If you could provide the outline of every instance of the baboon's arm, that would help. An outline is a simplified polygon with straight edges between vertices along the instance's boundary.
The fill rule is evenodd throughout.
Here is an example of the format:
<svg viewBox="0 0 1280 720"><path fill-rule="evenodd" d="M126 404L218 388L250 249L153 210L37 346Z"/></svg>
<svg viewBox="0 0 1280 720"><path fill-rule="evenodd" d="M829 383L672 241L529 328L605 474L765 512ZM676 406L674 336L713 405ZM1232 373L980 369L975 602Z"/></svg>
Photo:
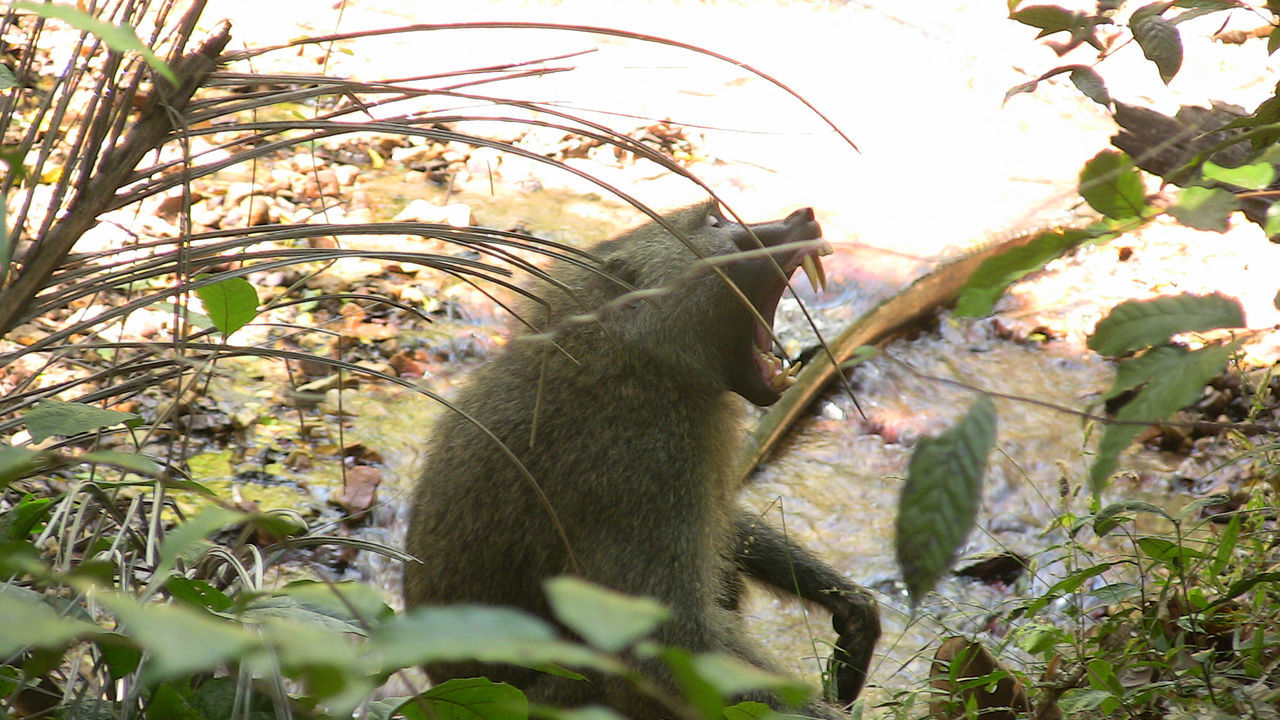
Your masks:
<svg viewBox="0 0 1280 720"><path fill-rule="evenodd" d="M740 509L735 526L737 543L735 560L742 573L772 588L792 594L826 608L833 615L833 625L838 636L832 658L831 677L834 698L841 704L851 703L857 697L865 681L875 644L881 634L877 602L866 590L848 580L805 548L791 541L779 530L752 513Z"/></svg>

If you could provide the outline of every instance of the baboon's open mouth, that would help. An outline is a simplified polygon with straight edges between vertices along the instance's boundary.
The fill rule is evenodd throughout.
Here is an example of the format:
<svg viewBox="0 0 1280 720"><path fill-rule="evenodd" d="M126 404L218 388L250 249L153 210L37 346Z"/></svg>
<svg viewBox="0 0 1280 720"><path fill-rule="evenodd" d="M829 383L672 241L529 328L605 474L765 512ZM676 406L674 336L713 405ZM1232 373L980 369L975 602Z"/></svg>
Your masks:
<svg viewBox="0 0 1280 720"><path fill-rule="evenodd" d="M788 366L771 350L774 344L770 330L759 323L754 322L753 359L765 387L775 395L779 396L796 382L795 376L800 366L795 362ZM811 286L815 292L823 292L826 286L825 272L820 258L833 252L832 248L819 236L807 239L806 247L800 247L781 258L776 258L784 274L790 278L797 268L803 268ZM771 285L769 294L758 309L762 318L771 325L785 285L779 281L776 286Z"/></svg>

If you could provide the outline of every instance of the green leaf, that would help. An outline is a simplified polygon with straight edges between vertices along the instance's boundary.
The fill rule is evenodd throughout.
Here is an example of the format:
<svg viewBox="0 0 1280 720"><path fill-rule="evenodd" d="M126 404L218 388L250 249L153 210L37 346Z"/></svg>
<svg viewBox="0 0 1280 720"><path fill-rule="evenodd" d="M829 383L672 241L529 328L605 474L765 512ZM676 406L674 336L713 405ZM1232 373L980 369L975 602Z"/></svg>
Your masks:
<svg viewBox="0 0 1280 720"><path fill-rule="evenodd" d="M149 653L142 670L143 682L170 679L213 669L230 659L241 656L244 652L258 644L254 636L236 623L217 619L204 612L182 605L139 604L133 597L114 593L97 593L96 599L113 612L124 625L124 633Z"/></svg>
<svg viewBox="0 0 1280 720"><path fill-rule="evenodd" d="M1086 66L1076 66L1071 72L1069 77L1074 85L1088 98L1105 107L1110 108L1111 100L1103 79L1096 71Z"/></svg>
<svg viewBox="0 0 1280 720"><path fill-rule="evenodd" d="M187 578L179 575L171 577L166 581L164 587L175 600L194 607L210 610L216 613L226 612L232 608L233 602L228 596L204 581Z"/></svg>
<svg viewBox="0 0 1280 720"><path fill-rule="evenodd" d="M19 82L11 69L4 65L0 65L0 90L7 90L18 86Z"/></svg>
<svg viewBox="0 0 1280 720"><path fill-rule="evenodd" d="M1203 163L1202 173L1205 179L1219 182L1251 190L1261 190L1267 188L1275 179L1275 167L1269 163L1263 162L1231 168L1222 167L1210 161Z"/></svg>
<svg viewBox="0 0 1280 720"><path fill-rule="evenodd" d="M210 506L191 517L166 535L161 546L160 559L152 575L152 583L158 584L167 580L170 572L176 565L178 559L194 551L203 550L207 545L206 538L214 532L244 519L246 514L218 506Z"/></svg>
<svg viewBox="0 0 1280 720"><path fill-rule="evenodd" d="M788 705L799 706L813 694L812 689L797 679L764 670L737 657L726 653L704 653L694 655L692 659L692 670L724 698L739 696L753 691L764 690L774 694Z"/></svg>
<svg viewBox="0 0 1280 720"><path fill-rule="evenodd" d="M1110 562L1084 568L1072 573L1049 588L1041 597L1037 598L1027 606L1026 615L1032 616L1060 597L1076 591L1087 581L1105 572L1118 563L1110 563Z"/></svg>
<svg viewBox="0 0 1280 720"><path fill-rule="evenodd" d="M1037 38L1058 32L1069 31L1080 24L1079 15L1059 6L1049 5L1035 5L1025 7L1011 13L1010 19L1041 30Z"/></svg>
<svg viewBox="0 0 1280 720"><path fill-rule="evenodd" d="M354 581L329 583L307 580L300 580L288 584L276 593L292 598L305 607L334 618L345 620L361 620L365 622L375 622L392 619L396 613L383 601L381 592L372 584Z"/></svg>
<svg viewBox="0 0 1280 720"><path fill-rule="evenodd" d="M909 463L908 474L900 502L895 537L896 555L913 604L918 604L953 562L960 546L973 526L981 498L981 488L987 457L994 445L996 433L996 413L993 401L988 396L980 396L967 413L954 426L934 438L924 437L918 441Z"/></svg>
<svg viewBox="0 0 1280 720"><path fill-rule="evenodd" d="M1110 505L1097 514L1094 520L1094 531L1099 536L1104 536L1123 522L1129 520L1125 515L1129 513L1140 512L1155 514L1173 522L1173 518L1163 509L1150 503L1137 500L1125 500Z"/></svg>
<svg viewBox="0 0 1280 720"><path fill-rule="evenodd" d="M1077 714L1097 709L1103 702L1112 698L1112 694L1106 690L1076 689L1065 690L1057 703L1060 710L1068 717L1073 717Z"/></svg>
<svg viewBox="0 0 1280 720"><path fill-rule="evenodd" d="M39 468L47 460L49 453L33 450L23 447L15 447L0 443L0 490L4 489L13 481L27 476Z"/></svg>
<svg viewBox="0 0 1280 720"><path fill-rule="evenodd" d="M23 650L33 648L47 648L53 650L61 650L74 641L98 631L98 626L73 618L64 616L44 601L44 595L18 586L0 584L0 616L3 620L4 631L0 633L0 656L8 657Z"/></svg>
<svg viewBox="0 0 1280 720"><path fill-rule="evenodd" d="M173 678L213 669L230 659L238 657L257 644L256 638L236 623L223 620L188 607L169 604L140 604L131 597L115 594L100 594L97 599L124 623L125 633L149 654L143 669L144 682Z"/></svg>
<svg viewBox="0 0 1280 720"><path fill-rule="evenodd" d="M54 506L54 499L29 494L22 497L17 504L0 515L0 541L19 541L26 540L31 533L42 523Z"/></svg>
<svg viewBox="0 0 1280 720"><path fill-rule="evenodd" d="M1162 537L1144 537L1137 540L1137 545L1145 555L1173 569L1186 568L1188 560L1204 558L1203 553Z"/></svg>
<svg viewBox="0 0 1280 720"><path fill-rule="evenodd" d="M52 436L72 436L120 424L140 423L141 419L137 414L104 409L81 403L59 401L46 399L40 401L23 416L33 441L40 442Z"/></svg>
<svg viewBox="0 0 1280 720"><path fill-rule="evenodd" d="M153 690L146 706L146 720L209 720L192 706L178 686L167 683L162 683Z"/></svg>
<svg viewBox="0 0 1280 720"><path fill-rule="evenodd" d="M1141 588L1134 584L1121 582L1105 585L1089 591L1087 595L1094 598L1102 605L1112 605L1126 600L1140 594Z"/></svg>
<svg viewBox="0 0 1280 720"><path fill-rule="evenodd" d="M1160 17L1158 13L1168 7L1168 3L1154 3L1138 10L1132 16L1129 26L1134 38L1142 49L1144 56L1155 64L1162 80L1168 84L1180 69L1183 58L1183 50L1179 31L1175 25Z"/></svg>
<svg viewBox="0 0 1280 720"><path fill-rule="evenodd" d="M1164 344L1175 334L1186 332L1198 332L1221 328L1243 327L1245 323L1242 308L1237 300L1220 294L1200 296L1185 293L1177 296L1163 296L1148 300L1127 301L1114 307L1106 317L1098 323L1088 341L1088 347L1101 354L1114 357L1147 347Z"/></svg>
<svg viewBox="0 0 1280 720"><path fill-rule="evenodd" d="M556 631L544 620L515 609L483 606L455 605L439 607L417 607L370 631L370 647L379 655L380 670L390 671L431 662L455 662L471 660L527 666L554 664L598 669L608 672L619 672L623 669L616 661L580 646L561 641Z"/></svg>
<svg viewBox="0 0 1280 720"><path fill-rule="evenodd" d="M967 281L958 298L956 305L956 314L965 317L982 317L990 313L999 298L1011 284L1029 273L1039 270L1050 261L1059 257L1068 250L1094 237L1091 233L1081 230L1068 230L1062 232L1050 231L1042 233L1024 245L1014 248L985 260Z"/></svg>
<svg viewBox="0 0 1280 720"><path fill-rule="evenodd" d="M138 52L149 66L176 87L179 80L169 67L148 47L139 40L132 28L126 25L115 26L69 5L35 2L28 0L19 0L11 6L16 10L29 12L43 17L62 20L76 29L97 36L111 49L123 53Z"/></svg>
<svg viewBox="0 0 1280 720"><path fill-rule="evenodd" d="M225 338L255 318L258 312L259 300L256 289L246 280L240 277L234 277L198 288L194 292L200 299L207 315Z"/></svg>
<svg viewBox="0 0 1280 720"><path fill-rule="evenodd" d="M672 614L669 610L651 599L631 597L573 577L563 576L547 580L544 585L553 612L558 620L579 635L591 646L609 653L616 653L651 633Z"/></svg>
<svg viewBox="0 0 1280 720"><path fill-rule="evenodd" d="M107 465L147 477L157 477L162 474L163 468L155 459L141 454L127 452L104 450L85 453L76 457L77 462Z"/></svg>
<svg viewBox="0 0 1280 720"><path fill-rule="evenodd" d="M1086 163L1080 174L1078 187L1081 195L1092 208L1107 217L1119 220L1140 217L1147 208L1144 186L1140 176L1127 155L1111 150L1104 150Z"/></svg>
<svg viewBox="0 0 1280 720"><path fill-rule="evenodd" d="M1168 209L1168 213L1182 224L1195 229L1218 232L1226 232L1229 228L1229 216L1241 207L1239 200L1232 192L1219 188L1187 187L1179 193L1178 202Z"/></svg>
<svg viewBox="0 0 1280 720"><path fill-rule="evenodd" d="M484 677L452 679L438 685L400 705L398 709L409 720L523 720L528 717L529 703L524 693L509 684L492 682Z"/></svg>
<svg viewBox="0 0 1280 720"><path fill-rule="evenodd" d="M1176 368L1152 378L1134 398L1117 412L1115 419L1125 424L1108 424L1098 447L1095 460L1090 469L1091 490L1097 495L1103 488L1118 464L1119 456L1146 426L1164 419L1179 409L1196 401L1201 395L1206 382L1221 372L1234 349L1235 345L1210 345L1186 354Z"/></svg>
<svg viewBox="0 0 1280 720"><path fill-rule="evenodd" d="M684 648L667 646L659 649L658 654L670 670L686 702L703 718L720 718L723 712L724 702L717 690L693 668L693 654Z"/></svg>
<svg viewBox="0 0 1280 720"><path fill-rule="evenodd" d="M1112 386L1103 396L1103 400L1108 400L1145 383L1154 377L1176 370L1184 360L1188 351L1185 347L1161 345L1135 357L1121 361L1117 367L1116 377Z"/></svg>

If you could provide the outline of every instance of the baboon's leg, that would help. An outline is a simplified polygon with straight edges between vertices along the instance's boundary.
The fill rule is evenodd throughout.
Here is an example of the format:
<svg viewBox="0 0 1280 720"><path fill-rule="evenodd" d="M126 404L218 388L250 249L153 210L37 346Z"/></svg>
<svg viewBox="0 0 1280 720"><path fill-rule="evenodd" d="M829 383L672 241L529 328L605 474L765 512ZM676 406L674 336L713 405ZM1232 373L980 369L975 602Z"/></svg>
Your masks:
<svg viewBox="0 0 1280 720"><path fill-rule="evenodd" d="M803 547L787 539L782 532L752 513L740 509L736 519L736 545L735 561L742 573L768 586L822 606L832 614L834 628L838 636L831 660L831 677L834 699L841 704L851 703L859 694L865 681L875 645L881 635L877 602L866 590L851 582ZM737 603L741 580L728 579L726 583L726 603Z"/></svg>

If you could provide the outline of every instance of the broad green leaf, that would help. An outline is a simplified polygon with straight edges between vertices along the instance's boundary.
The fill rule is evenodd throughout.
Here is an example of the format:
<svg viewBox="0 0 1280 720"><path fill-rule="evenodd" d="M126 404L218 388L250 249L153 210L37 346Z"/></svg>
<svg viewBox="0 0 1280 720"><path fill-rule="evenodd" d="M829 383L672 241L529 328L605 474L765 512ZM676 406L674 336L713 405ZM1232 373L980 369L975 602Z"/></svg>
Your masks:
<svg viewBox="0 0 1280 720"><path fill-rule="evenodd" d="M100 633L94 639L94 643L98 649L106 666L109 675L116 680L135 673L141 665L143 655L141 650L130 638L118 633Z"/></svg>
<svg viewBox="0 0 1280 720"><path fill-rule="evenodd" d="M124 626L124 633L149 653L141 671L144 682L174 678L215 669L223 663L242 654L257 644L255 636L236 623L218 619L202 611L176 604L142 604L133 598L122 594L104 592L96 594L96 599L113 612Z"/></svg>
<svg viewBox="0 0 1280 720"><path fill-rule="evenodd" d="M40 401L23 416L33 441L38 442L55 435L68 437L120 424L136 424L142 422L138 414L104 409L81 403L47 400Z"/></svg>
<svg viewBox="0 0 1280 720"><path fill-rule="evenodd" d="M367 666L357 646L344 631L305 620L257 615L244 618L265 640L270 650L241 660L260 675L271 675L278 667L289 677L304 681L309 695L324 700L326 705L341 707L346 711L335 716L350 717L351 711L372 689L373 668Z"/></svg>
<svg viewBox="0 0 1280 720"><path fill-rule="evenodd" d="M165 581L179 558L197 549L202 549L207 545L206 538L214 532L244 519L246 514L218 506L209 506L197 514L189 518L167 534L161 546L160 559L153 573L152 582L157 584Z"/></svg>
<svg viewBox="0 0 1280 720"><path fill-rule="evenodd" d="M46 452L33 450L23 447L16 447L0 443L0 490L4 489L12 482L28 475L40 467L48 456Z"/></svg>
<svg viewBox="0 0 1280 720"><path fill-rule="evenodd" d="M1035 624L1018 633L1016 645L1026 652L1039 655L1051 650L1059 645L1072 643L1072 637L1059 628L1049 625Z"/></svg>
<svg viewBox="0 0 1280 720"><path fill-rule="evenodd" d="M1163 296L1148 300L1127 301L1112 308L1107 317L1099 321L1088 341L1088 347L1101 354L1114 357L1151 346L1164 344L1175 334L1186 332L1198 332L1222 328L1243 327L1245 323L1242 308L1237 300L1220 294L1204 296L1182 294L1174 296Z"/></svg>
<svg viewBox="0 0 1280 720"><path fill-rule="evenodd" d="M1090 469L1090 484L1095 496L1101 491L1117 466L1120 455L1147 425L1166 419L1174 412L1196 401L1201 395L1206 382L1221 372L1234 349L1234 345L1210 345L1186 354L1178 365L1167 372L1153 377L1133 399L1118 411L1115 419L1121 423L1108 424L1098 446L1095 460Z"/></svg>
<svg viewBox="0 0 1280 720"><path fill-rule="evenodd" d="M1117 367L1116 377L1112 386L1103 396L1103 400L1108 400L1145 383L1154 377L1177 369L1183 361L1188 351L1185 347L1162 345L1151 349L1137 356L1120 362Z"/></svg>
<svg viewBox="0 0 1280 720"><path fill-rule="evenodd" d="M1073 84L1088 98L1105 107L1110 108L1111 100L1103 79L1096 71L1086 66L1075 66L1069 76Z"/></svg>
<svg viewBox="0 0 1280 720"><path fill-rule="evenodd" d="M692 707L704 718L720 718L724 708L724 701L720 693L693 668L693 653L683 648L667 646L659 649L657 653L666 664L685 700ZM645 649L646 644L641 644L641 650Z"/></svg>
<svg viewBox="0 0 1280 720"><path fill-rule="evenodd" d="M1144 56L1155 64L1162 80L1168 84L1180 69L1183 58L1183 50L1179 32L1176 26L1158 15L1168 3L1154 3L1138 10L1133 14L1129 26L1134 38L1142 49Z"/></svg>
<svg viewBox="0 0 1280 720"><path fill-rule="evenodd" d="M392 619L396 613L383 601L381 593L373 584L353 581L328 583L309 580L300 580L288 584L276 593L287 596L315 612L346 620L360 619L370 623Z"/></svg>
<svg viewBox="0 0 1280 720"><path fill-rule="evenodd" d="M145 720L209 720L193 706L175 684L161 683L152 692L146 706Z"/></svg>
<svg viewBox="0 0 1280 720"><path fill-rule="evenodd" d="M709 684L723 697L728 698L742 695L752 691L765 690L775 695L788 705L798 706L813 694L813 689L797 679L764 670L728 653L705 653L692 656L692 669L702 679Z"/></svg>
<svg viewBox="0 0 1280 720"><path fill-rule="evenodd" d="M1034 5L1022 8L1011 13L1010 19L1041 30L1037 37L1043 37L1060 31L1069 31L1080 24L1079 15L1059 6L1051 5Z"/></svg>
<svg viewBox="0 0 1280 720"><path fill-rule="evenodd" d="M259 300L256 289L246 280L240 277L233 277L213 284L198 288L194 291L200 299L207 315L225 338L255 318L258 312Z"/></svg>
<svg viewBox="0 0 1280 720"><path fill-rule="evenodd" d="M1232 192L1219 188L1189 187L1180 191L1177 203L1168 209L1168 213L1185 226L1207 231L1226 232L1229 228L1229 216L1241 207L1239 200Z"/></svg>
<svg viewBox="0 0 1280 720"><path fill-rule="evenodd" d="M912 455L899 507L895 539L896 553L913 605L917 604L950 566L974 523L981 498L982 481L988 456L994 445L996 433L996 414L993 400L982 395L956 424L936 437L919 439Z"/></svg>
<svg viewBox="0 0 1280 720"><path fill-rule="evenodd" d="M44 601L44 595L22 587L0 584L0 616L3 620L3 629L0 633L0 656L9 657L23 650L33 648L62 649L77 639L99 631L97 626L75 618L64 616Z"/></svg>
<svg viewBox="0 0 1280 720"><path fill-rule="evenodd" d="M483 677L471 678L455 678L435 686L402 704L398 709L409 720L523 720L528 717L529 703L523 692L507 683L494 683ZM607 720L607 716L597 716L589 713L577 717L577 720ZM557 712L557 717L563 720L569 716Z"/></svg>
<svg viewBox="0 0 1280 720"><path fill-rule="evenodd" d="M1119 526L1121 522L1129 520L1126 515L1130 513L1140 512L1159 515L1173 523L1173 518L1161 508L1150 503L1137 500L1126 500L1111 504L1098 513L1094 520L1094 531L1099 536L1103 536Z"/></svg>
<svg viewBox="0 0 1280 720"><path fill-rule="evenodd" d="M1140 538L1136 541L1138 547L1147 556L1172 568L1185 568L1188 560L1204 558L1204 553L1166 538L1153 536Z"/></svg>
<svg viewBox="0 0 1280 720"><path fill-rule="evenodd" d="M1106 690L1078 689L1074 688L1064 691L1057 704L1066 717L1074 717L1078 714L1097 709L1103 702L1112 698L1112 694Z"/></svg>
<svg viewBox="0 0 1280 720"><path fill-rule="evenodd" d="M1121 582L1105 585L1091 590L1086 594L1096 599L1101 605L1112 605L1123 601L1140 594L1142 588L1130 583Z"/></svg>
<svg viewBox="0 0 1280 720"><path fill-rule="evenodd" d="M1060 256L1068 250L1094 237L1091 233L1080 230L1068 230L1061 232L1051 231L1042 233L1027 243L985 260L967 281L956 302L956 314L967 317L981 317L989 314L999 298L1011 284L1027 274L1043 268L1046 263Z"/></svg>
<svg viewBox="0 0 1280 720"><path fill-rule="evenodd" d="M98 37L111 49L123 53L138 52L149 66L176 87L179 80L169 67L148 47L137 37L133 29L126 25L115 26L70 5L36 2L29 0L19 0L13 4L13 9L32 13L47 18L59 19L77 29Z"/></svg>
<svg viewBox="0 0 1280 720"><path fill-rule="evenodd" d="M1141 216L1147 208L1144 186L1140 176L1126 154L1106 149L1086 163L1080 174L1078 189L1081 195L1092 208L1106 217L1122 220Z"/></svg>
<svg viewBox="0 0 1280 720"><path fill-rule="evenodd" d="M286 620L328 629L332 632L363 635L364 628L344 610L332 612L327 612L304 604L292 597L274 595L255 599L239 616L244 620L250 622L265 622L271 620Z"/></svg>
<svg viewBox="0 0 1280 720"><path fill-rule="evenodd" d="M1116 563L1109 562L1084 568L1072 573L1052 586L1041 596L1033 601L1027 606L1026 615L1033 616L1052 602L1065 595L1075 592L1089 580L1110 570Z"/></svg>
<svg viewBox="0 0 1280 720"><path fill-rule="evenodd" d="M0 65L0 90L7 90L18 86L19 82L11 69L5 65ZM0 215L4 214L0 211Z"/></svg>
<svg viewBox="0 0 1280 720"><path fill-rule="evenodd" d="M469 660L531 666L558 664L574 667L587 667L615 673L623 669L617 662L583 647L561 641L553 628L542 619L512 608L464 605L437 607L423 606L410 609L404 614L371 630L369 647L379 655L380 670L389 671L430 662L455 662Z"/></svg>
<svg viewBox="0 0 1280 720"><path fill-rule="evenodd" d="M547 580L544 585L553 612L558 620L579 635L590 645L605 652L616 653L651 633L664 621L670 617L670 611L652 599L631 597L573 577L564 576Z"/></svg>
<svg viewBox="0 0 1280 720"><path fill-rule="evenodd" d="M1270 163L1264 162L1230 168L1221 167L1210 161L1206 161L1203 166L1202 173L1205 179L1219 182L1251 190L1261 190L1267 188L1275 179L1275 168Z"/></svg>
<svg viewBox="0 0 1280 720"><path fill-rule="evenodd" d="M48 515L54 506L54 498L42 497L32 494L27 494L20 499L18 503L0 515L0 541L24 541Z"/></svg>
<svg viewBox="0 0 1280 720"><path fill-rule="evenodd" d="M186 578L185 576L178 575L169 578L163 586L173 599L193 607L205 609L218 613L226 612L232 608L233 602L228 596L204 581Z"/></svg>
<svg viewBox="0 0 1280 720"><path fill-rule="evenodd" d="M141 454L117 451L101 450L82 454L75 459L79 462L107 465L148 477L158 477L164 469L155 459Z"/></svg>

